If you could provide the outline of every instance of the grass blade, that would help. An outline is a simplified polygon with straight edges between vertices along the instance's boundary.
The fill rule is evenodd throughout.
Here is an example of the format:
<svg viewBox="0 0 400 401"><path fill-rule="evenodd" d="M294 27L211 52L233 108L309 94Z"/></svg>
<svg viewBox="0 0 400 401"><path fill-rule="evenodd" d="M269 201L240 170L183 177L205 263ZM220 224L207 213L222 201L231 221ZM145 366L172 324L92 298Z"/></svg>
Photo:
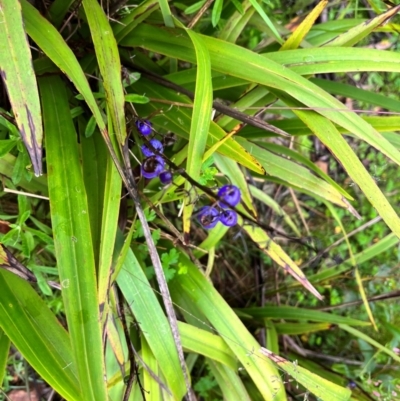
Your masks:
<svg viewBox="0 0 400 401"><path fill-rule="evenodd" d="M303 272L283 250L278 244L273 241L263 229L249 224L241 224L244 230L257 245L265 253L281 267L298 281L309 291L321 301L322 297L319 293L307 279Z"/></svg>
<svg viewBox="0 0 400 401"><path fill-rule="evenodd" d="M224 340L220 337L207 331L183 322L179 322L179 330L182 337L182 343L184 347L188 352L192 352L203 355L209 358L227 366L235 370L237 369L237 360L232 352L229 348Z"/></svg>
<svg viewBox="0 0 400 401"><path fill-rule="evenodd" d="M400 356L393 351L384 346L373 339L367 335L356 329L347 325L348 324L340 324L339 327L344 330L368 343L389 356L399 363L400 361Z"/></svg>
<svg viewBox="0 0 400 401"><path fill-rule="evenodd" d="M75 55L59 33L30 3L25 0L21 0L22 9L25 27L28 34L51 60L55 64L67 75L84 98L93 114L100 129L103 135L106 135L106 126L99 108L94 97L85 75Z"/></svg>
<svg viewBox="0 0 400 401"><path fill-rule="evenodd" d="M285 398L282 384L273 379L278 377L278 373L272 364L266 360L261 358L253 357L252 351L260 347L254 338L247 330L232 310L220 295L195 266L183 254L180 258L180 263L188 268L187 274L177 275L170 285L172 297L177 300L179 305L184 299L189 304L194 304L224 339L229 347L243 365L265 399L284 400Z"/></svg>
<svg viewBox="0 0 400 401"><path fill-rule="evenodd" d="M128 251L124 266L121 270L117 278L117 282L136 319L140 324L141 329L167 381L168 387L177 400L182 398L186 390L185 383L174 341L170 327L158 300L153 291L132 250Z"/></svg>
<svg viewBox="0 0 400 401"><path fill-rule="evenodd" d="M103 358L101 332L97 299L95 266L87 202L81 167L76 135L64 86L60 78L53 76L39 80L43 104L43 114L45 123L49 193L55 246L60 278L63 288L62 292L72 344L84 400L102 401L107 399L104 378L105 371Z"/></svg>
<svg viewBox="0 0 400 401"><path fill-rule="evenodd" d="M333 123L326 118L312 111L293 110L308 126L313 132L330 150L343 166L351 178L360 188L388 226L396 235L400 237L400 218L369 173L355 154L348 143L346 142ZM297 104L286 98L287 103L293 106L297 106Z"/></svg>
<svg viewBox="0 0 400 401"><path fill-rule="evenodd" d="M0 382L3 383L4 376L6 372L7 361L10 350L10 345L11 343L8 337L2 329L0 327Z"/></svg>
<svg viewBox="0 0 400 401"><path fill-rule="evenodd" d="M21 12L21 6L18 0L2 0L0 3L0 74L8 93L9 98L20 133L31 159L36 177L42 174L42 143L43 135L39 96L35 76L33 69L31 54L26 34L25 33Z"/></svg>
<svg viewBox="0 0 400 401"><path fill-rule="evenodd" d="M224 400L237 401L251 401L251 399L245 388L241 379L236 371L221 364L210 360L207 362L210 370L216 379L222 391L223 396Z"/></svg>
<svg viewBox="0 0 400 401"><path fill-rule="evenodd" d="M106 94L106 100L111 114L113 125L119 144L124 144L127 135L126 130L124 107L125 102L121 77L121 65L116 41L112 29L104 12L99 3L95 0L83 0L83 5L90 29L92 38L95 48L96 55Z"/></svg>
<svg viewBox="0 0 400 401"><path fill-rule="evenodd" d="M212 104L213 96L211 78L211 67L208 52L201 39L194 31L186 30L193 43L196 53L197 71L195 95L194 99L192 117L190 128L187 161L186 172L196 181L200 178L203 156L207 143L211 117ZM191 219L194 205L189 195L188 200L184 208L183 219L183 228L184 234L189 238ZM195 190L188 181L185 186L190 195Z"/></svg>
<svg viewBox="0 0 400 401"><path fill-rule="evenodd" d="M257 0L249 0L249 1L260 16L270 30L272 34L272 35L278 43L282 44L284 42L283 41L279 33L275 27L273 23L265 12L261 5L259 4Z"/></svg>
<svg viewBox="0 0 400 401"><path fill-rule="evenodd" d="M240 309L236 309L238 313L247 315L257 319L266 319L266 318L279 320L282 319L296 320L300 321L302 320L318 322L324 322L332 324L341 324L365 326L369 326L370 323L354 319L316 310L300 308L289 306L265 306L263 307L253 307Z"/></svg>
<svg viewBox="0 0 400 401"><path fill-rule="evenodd" d="M328 4L328 0L321 0L309 14L306 17L282 46L280 49L280 51L298 48L303 40L310 30L317 19Z"/></svg>
<svg viewBox="0 0 400 401"><path fill-rule="evenodd" d="M261 348L260 352L276 363L282 369L295 379L294 380L303 385L308 390L317 396L321 401L346 401L350 399L351 395L351 390L337 385L301 367L295 362L293 363L271 352L264 348Z"/></svg>
<svg viewBox="0 0 400 401"><path fill-rule="evenodd" d="M336 49L306 49L307 54L302 50L294 50L272 53L268 53L267 57L262 57L258 54L233 44L209 37L201 36L209 51L212 68L220 72L252 82L257 83L289 95L308 107L313 109L333 122L345 128L370 144L400 165L400 152L379 134L372 126L368 124L355 113L351 111L342 113L343 104L329 94L299 75L296 67L291 70L284 68L272 61L286 59L288 64L293 63L293 55L296 51L301 58L295 61L303 67L305 54L310 57L318 51L323 55L329 54L339 62L343 64L342 52L359 50L368 51L367 49L341 49L340 56ZM148 26L141 24L120 43L129 46L140 46L159 53L191 62L195 61L193 47L189 41L180 34L181 30L162 30L153 26ZM357 72L364 69L361 61L356 59L356 55L351 54L351 58L357 61L352 63ZM391 69L399 70L399 62L390 64ZM382 58L387 58L387 52L376 52ZM397 55L389 57L400 59ZM345 53L350 57L349 52ZM347 71L352 69L348 67Z"/></svg>
<svg viewBox="0 0 400 401"><path fill-rule="evenodd" d="M343 33L334 39L322 45L328 47L336 47L353 46L359 42L369 34L373 32L377 28L383 25L399 12L400 8L400 5L399 5L389 9L389 10L368 21L362 23L348 30L347 32Z"/></svg>
<svg viewBox="0 0 400 401"><path fill-rule="evenodd" d="M10 272L0 269L0 284L1 288L0 297L0 320L2 328L9 338L34 369L61 395L70 401L79 401L83 398L79 387L75 361L71 347L70 339L67 332L59 323L53 314L28 283Z"/></svg>

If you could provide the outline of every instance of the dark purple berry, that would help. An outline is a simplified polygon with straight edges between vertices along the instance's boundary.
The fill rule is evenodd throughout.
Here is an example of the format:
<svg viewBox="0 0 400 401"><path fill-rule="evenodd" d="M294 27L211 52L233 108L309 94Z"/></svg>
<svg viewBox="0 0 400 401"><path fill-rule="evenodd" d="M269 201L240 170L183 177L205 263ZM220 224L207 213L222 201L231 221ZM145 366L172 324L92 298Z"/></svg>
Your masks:
<svg viewBox="0 0 400 401"><path fill-rule="evenodd" d="M142 152L145 157L149 157L155 155L155 152L153 151L158 151L156 152L161 153L163 152L163 146L161 142L159 140L155 139L151 139L149 142L149 146L144 144L141 147Z"/></svg>
<svg viewBox="0 0 400 401"><path fill-rule="evenodd" d="M152 127L150 121L146 120L142 121L137 120L139 121L136 121L136 126L138 130L143 136L147 136L151 134L152 132Z"/></svg>
<svg viewBox="0 0 400 401"><path fill-rule="evenodd" d="M160 156L156 155L148 157L144 160L142 165L141 168L141 173L143 177L150 179L154 178L163 172L165 163L163 158Z"/></svg>
<svg viewBox="0 0 400 401"><path fill-rule="evenodd" d="M239 188L233 185L229 184L230 185L225 185L220 188L217 194L219 198L219 205L224 208L230 207L234 207L240 202L241 198L241 193Z"/></svg>
<svg viewBox="0 0 400 401"><path fill-rule="evenodd" d="M163 171L159 176L159 177L161 184L166 185L170 184L172 182L173 176L171 172L169 171Z"/></svg>
<svg viewBox="0 0 400 401"><path fill-rule="evenodd" d="M219 220L220 214L216 208L208 206L203 206L197 214L197 218L202 227L206 229L210 229L214 227L215 227Z"/></svg>
<svg viewBox="0 0 400 401"><path fill-rule="evenodd" d="M231 227L237 224L238 219L238 215L237 214L234 210L229 209L223 210L220 215L220 222L226 226Z"/></svg>

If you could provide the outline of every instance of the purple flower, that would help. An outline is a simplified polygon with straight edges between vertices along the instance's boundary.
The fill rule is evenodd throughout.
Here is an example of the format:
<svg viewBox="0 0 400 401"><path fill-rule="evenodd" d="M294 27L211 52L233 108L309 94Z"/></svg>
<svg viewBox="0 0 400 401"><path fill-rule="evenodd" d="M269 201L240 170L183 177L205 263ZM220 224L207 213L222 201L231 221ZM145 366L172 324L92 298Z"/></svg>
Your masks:
<svg viewBox="0 0 400 401"><path fill-rule="evenodd" d="M149 142L150 146L149 146L145 144L141 146L141 149L144 156L147 157L153 156L155 155L154 150L158 152L158 153L162 153L163 151L163 146L161 142L159 140L155 139L151 139Z"/></svg>
<svg viewBox="0 0 400 401"><path fill-rule="evenodd" d="M238 215L237 214L234 210L229 209L223 210L220 215L220 222L226 226L231 227L237 224L238 219Z"/></svg>
<svg viewBox="0 0 400 401"><path fill-rule="evenodd" d="M143 177L150 179L154 178L163 172L165 163L163 158L160 156L156 155L148 157L144 160L142 165L141 168L141 173Z"/></svg>
<svg viewBox="0 0 400 401"><path fill-rule="evenodd" d="M205 206L201 208L197 214L197 218L202 227L206 229L210 229L214 227L215 227L219 220L220 213L218 211L215 207Z"/></svg>
<svg viewBox="0 0 400 401"><path fill-rule="evenodd" d="M173 178L173 176L171 172L169 171L163 171L159 176L159 177L161 184L166 185L171 183Z"/></svg>
<svg viewBox="0 0 400 401"><path fill-rule="evenodd" d="M228 184L230 185L225 185L220 188L217 194L219 198L219 205L224 208L230 207L234 207L240 202L241 198L241 193L239 188L234 185Z"/></svg>
<svg viewBox="0 0 400 401"><path fill-rule="evenodd" d="M152 132L152 126L150 122L151 121L146 120L142 121L137 120L139 121L136 121L136 126L138 130L143 136L147 136L151 134Z"/></svg>

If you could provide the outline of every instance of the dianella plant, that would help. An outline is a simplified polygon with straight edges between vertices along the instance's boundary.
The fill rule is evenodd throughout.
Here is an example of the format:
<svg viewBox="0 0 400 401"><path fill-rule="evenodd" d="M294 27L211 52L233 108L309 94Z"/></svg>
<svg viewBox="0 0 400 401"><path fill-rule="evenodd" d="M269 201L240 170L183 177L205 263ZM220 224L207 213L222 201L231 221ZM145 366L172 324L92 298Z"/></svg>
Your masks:
<svg viewBox="0 0 400 401"><path fill-rule="evenodd" d="M69 401L172 400L262 400L311 399L336 401L372 399L356 377L349 383L349 373L326 371L289 346L295 337L329 329L367 345L387 362L400 361L400 356L389 346L369 336L364 329L376 325L364 288L358 265L399 244L400 218L352 144L365 143L392 165L400 164L398 118L382 114L368 117L347 106L351 103L395 113L400 111L400 101L331 78L334 74L400 72L400 53L366 46L368 38L378 32L396 36L400 27L391 21L400 7L374 1L368 17L353 10L359 2L349 1L345 8L326 0L295 2L245 0L185 1L147 0L141 3L135 1L59 0L52 1L0 0L0 169L4 199L13 199L14 209L1 212L0 327L0 378L4 377L10 350L17 350L39 378L61 398ZM319 262L321 246L267 189L272 187L322 204L341 225L340 213L353 222L368 217L356 205L353 188L365 197L389 231L364 255L353 254L335 269L315 270L308 277L300 267L306 258ZM266 284L262 303L249 293L249 303L230 305L213 284L213 272L225 270L232 260L250 274L260 259L273 265L280 282ZM351 317L310 308L322 304L329 280L353 271L366 317ZM307 139L324 146L353 186L341 185L296 145ZM292 6L301 17L287 24L283 18ZM291 292L313 301L290 303Z"/></svg>

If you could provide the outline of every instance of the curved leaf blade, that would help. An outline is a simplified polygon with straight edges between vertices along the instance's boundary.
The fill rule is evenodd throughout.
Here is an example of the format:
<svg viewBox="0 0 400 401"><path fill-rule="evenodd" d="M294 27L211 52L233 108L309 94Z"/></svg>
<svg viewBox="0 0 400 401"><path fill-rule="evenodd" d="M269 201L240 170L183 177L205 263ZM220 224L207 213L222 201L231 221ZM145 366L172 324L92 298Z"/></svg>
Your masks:
<svg viewBox="0 0 400 401"><path fill-rule="evenodd" d="M42 144L43 134L39 95L35 75L32 64L31 54L27 38L24 29L21 11L21 6L18 0L3 0L0 4L0 73L7 91L14 114L20 133L31 159L36 177L42 174Z"/></svg>
<svg viewBox="0 0 400 401"><path fill-rule="evenodd" d="M293 363L283 358L264 348L261 348L259 352L278 364L278 366L293 377L298 382L304 386L308 390L314 394L323 401L346 401L350 399L351 395L351 390L337 385L301 367L295 362Z"/></svg>
<svg viewBox="0 0 400 401"><path fill-rule="evenodd" d="M9 338L36 371L59 393L68 400L78 401L83 398L78 384L78 379L76 371L76 366L68 334L45 304L26 281L7 271L0 269L0 325Z"/></svg>
<svg viewBox="0 0 400 401"><path fill-rule="evenodd" d="M124 144L127 135L126 130L124 107L125 102L121 77L121 65L116 41L112 29L104 12L99 3L95 0L83 0L83 5L89 25L99 67L103 80L104 87L106 94L106 100L110 111L115 132L120 144Z"/></svg>
<svg viewBox="0 0 400 401"><path fill-rule="evenodd" d="M104 377L105 372L96 285L96 274L86 193L83 179L75 129L71 117L66 91L60 77L54 76L39 79L41 90L46 137L49 194L55 246L62 291L73 350L83 394L85 400L101 401L107 399Z"/></svg>
<svg viewBox="0 0 400 401"><path fill-rule="evenodd" d="M207 142L211 118L212 105L213 95L211 79L211 66L208 51L201 39L194 31L186 30L193 43L196 53L197 70L196 81L196 86L191 123L190 128L188 149L186 171L194 180L198 181L201 171L203 157ZM184 235L189 236L191 221L194 205L191 201L191 196L188 196L188 200L184 208L183 219L183 225ZM186 182L185 189L191 194L194 190L189 182Z"/></svg>

